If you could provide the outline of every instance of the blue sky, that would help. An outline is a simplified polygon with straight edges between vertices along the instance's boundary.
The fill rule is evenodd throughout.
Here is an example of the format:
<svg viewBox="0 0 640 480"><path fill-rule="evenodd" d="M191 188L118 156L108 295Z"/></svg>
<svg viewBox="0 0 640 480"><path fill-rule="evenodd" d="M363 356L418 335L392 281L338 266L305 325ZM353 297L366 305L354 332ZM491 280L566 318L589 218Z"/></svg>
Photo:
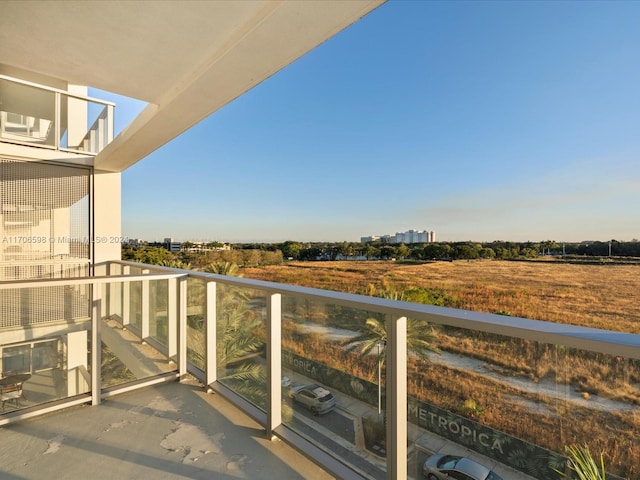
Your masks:
<svg viewBox="0 0 640 480"><path fill-rule="evenodd" d="M317 241L359 241L361 236L419 229L435 230L438 240L580 241L640 239L640 2L488 2L390 1L123 173L123 235L133 238L244 242ZM115 109L122 123L137 107L124 102Z"/></svg>

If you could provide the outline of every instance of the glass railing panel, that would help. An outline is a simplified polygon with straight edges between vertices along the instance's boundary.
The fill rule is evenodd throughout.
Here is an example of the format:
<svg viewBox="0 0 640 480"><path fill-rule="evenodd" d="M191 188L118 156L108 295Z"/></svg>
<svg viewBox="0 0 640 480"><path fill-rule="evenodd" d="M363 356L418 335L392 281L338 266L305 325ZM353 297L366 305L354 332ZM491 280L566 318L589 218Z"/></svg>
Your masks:
<svg viewBox="0 0 640 480"><path fill-rule="evenodd" d="M192 277L187 277L187 354L188 360L202 370L205 370L206 354L206 322L207 316L206 283L204 280Z"/></svg>
<svg viewBox="0 0 640 480"><path fill-rule="evenodd" d="M116 325L114 321L110 320L103 327L101 339L101 384L103 388L119 385L138 379L130 367L137 367L139 362L135 361L128 362L126 356L132 357L125 351L120 351L120 339L125 344L135 345L139 343L137 338L131 332ZM143 378L148 375L142 375Z"/></svg>
<svg viewBox="0 0 640 480"><path fill-rule="evenodd" d="M127 282L123 284L123 288L128 289L128 301L126 306L128 313L128 323L130 327L133 327L137 334L141 336L142 320L142 281L133 281L131 282ZM139 272L134 272L132 268L131 275L139 275Z"/></svg>
<svg viewBox="0 0 640 480"><path fill-rule="evenodd" d="M104 311L105 315L117 321L121 324L123 323L124 301L124 287L122 281L104 284ZM123 274L123 269L122 265L112 263L108 265L108 274L112 276L119 276Z"/></svg>
<svg viewBox="0 0 640 480"><path fill-rule="evenodd" d="M169 280L156 280L149 282L149 336L156 340L160 344L166 347L168 346L168 327L169 307L168 303L169 293Z"/></svg>
<svg viewBox="0 0 640 480"><path fill-rule="evenodd" d="M83 96L75 96L62 91L0 76L0 141L4 141L36 146L46 146L66 150L86 152L97 155L113 138L113 123L114 106Z"/></svg>
<svg viewBox="0 0 640 480"><path fill-rule="evenodd" d="M103 387L109 387L147 378L176 370L176 366L168 357L168 351L159 338L165 337L168 330L167 315L168 295L167 280L151 280L143 282L139 281L125 282L123 288L129 291L129 311L131 323L127 325L112 315L102 318L101 341L102 353L101 379ZM143 318L142 302L148 302L148 316ZM148 333L148 337L141 338L142 332Z"/></svg>
<svg viewBox="0 0 640 480"><path fill-rule="evenodd" d="M285 424L344 462L376 478L385 478L383 466L386 458L385 406L385 365L381 360L385 354L386 329L384 315L359 309L284 295L282 299L282 346L283 388L282 419Z"/></svg>
<svg viewBox="0 0 640 480"><path fill-rule="evenodd" d="M505 476L504 468L510 467L540 478L557 479L554 469L561 466L562 458L556 452L563 449L542 440L553 438L553 444L562 437L558 431L559 424L554 414L556 398L549 398L550 403L543 402L541 378L535 376L542 374L539 355L545 348L535 342L451 327L440 327L436 344L441 351L423 359L412 357L409 364L408 383L409 423L419 427L419 435L414 439L419 468L428 455L438 453L452 453L461 446L469 449L480 464L491 465L500 462L495 468L498 474ZM442 438L446 441L444 451L436 452L428 448L433 438ZM557 391L558 384L552 380L553 390Z"/></svg>
<svg viewBox="0 0 640 480"><path fill-rule="evenodd" d="M10 412L89 392L90 384L90 352L89 341L91 337L91 285L70 285L61 286L6 289L0 291L0 382L0 398L3 412Z"/></svg>
<svg viewBox="0 0 640 480"><path fill-rule="evenodd" d="M550 411L554 421L542 432L550 432L542 440L529 437L531 442L563 453L566 445L589 445L591 452L597 456L603 451L607 472L622 478L640 478L640 451L634 439L640 438L640 416L637 409L640 404L640 360L605 354L558 345L537 344L535 352L537 369L534 378L540 386L539 393L539 402ZM555 444L551 438L553 434L557 435Z"/></svg>
<svg viewBox="0 0 640 480"><path fill-rule="evenodd" d="M12 142L39 145L55 145L54 125L55 117L55 93L50 91L14 82L0 78L0 140Z"/></svg>
<svg viewBox="0 0 640 480"><path fill-rule="evenodd" d="M561 478L554 470L565 468L565 446L590 444L592 452L604 451L608 472L628 478L636 478L640 461L637 450L626 440L640 436L640 419L635 412L640 394L640 373L638 361L545 343L450 327L442 327L438 330L436 343L441 353L431 353L425 360L410 354L408 373L408 395L409 431L417 432L411 440L417 453L415 476L420 472L424 461L433 452L434 438L444 439L451 454L460 446L472 451L487 465L495 465L496 472L507 479L511 469L523 472L535 478L556 479Z"/></svg>
<svg viewBox="0 0 640 480"><path fill-rule="evenodd" d="M89 100L61 94L61 105L62 119L59 142L60 148L87 152L96 154L108 144L108 129L109 122L107 121L108 109L106 105Z"/></svg>
<svg viewBox="0 0 640 480"><path fill-rule="evenodd" d="M266 301L265 294L256 290L228 285L218 284L216 291L216 343L217 377L219 381L260 408L266 410L267 395L266 380Z"/></svg>

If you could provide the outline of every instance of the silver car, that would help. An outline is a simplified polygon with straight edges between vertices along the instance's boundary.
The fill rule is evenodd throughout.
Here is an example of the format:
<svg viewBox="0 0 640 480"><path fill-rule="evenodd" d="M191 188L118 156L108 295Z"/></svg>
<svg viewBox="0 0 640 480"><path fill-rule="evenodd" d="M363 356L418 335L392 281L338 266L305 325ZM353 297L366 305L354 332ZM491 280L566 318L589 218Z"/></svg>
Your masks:
<svg viewBox="0 0 640 480"><path fill-rule="evenodd" d="M314 384L291 387L290 395L294 402L299 403L305 406L315 415L326 413L331 410L336 406L336 401L331 392L319 385Z"/></svg>
<svg viewBox="0 0 640 480"><path fill-rule="evenodd" d="M437 454L428 458L423 465L423 474L430 480L448 480L452 479L461 480L502 480L504 479L488 468L468 458L457 456L441 454Z"/></svg>

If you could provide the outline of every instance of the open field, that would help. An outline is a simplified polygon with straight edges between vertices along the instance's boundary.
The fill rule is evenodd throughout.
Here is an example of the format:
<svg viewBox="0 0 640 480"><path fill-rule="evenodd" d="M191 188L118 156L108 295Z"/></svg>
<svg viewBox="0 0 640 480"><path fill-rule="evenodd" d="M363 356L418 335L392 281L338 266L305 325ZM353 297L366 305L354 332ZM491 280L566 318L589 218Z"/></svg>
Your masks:
<svg viewBox="0 0 640 480"><path fill-rule="evenodd" d="M400 291L410 288L422 288L439 295L448 307L491 313L502 313L514 316L628 332L640 334L640 265L578 265L547 261L517 262L516 261L476 261L437 262L422 264L406 264L380 261L346 262L292 262L284 265L246 268L242 270L245 277L353 293L370 294L389 288Z"/></svg>

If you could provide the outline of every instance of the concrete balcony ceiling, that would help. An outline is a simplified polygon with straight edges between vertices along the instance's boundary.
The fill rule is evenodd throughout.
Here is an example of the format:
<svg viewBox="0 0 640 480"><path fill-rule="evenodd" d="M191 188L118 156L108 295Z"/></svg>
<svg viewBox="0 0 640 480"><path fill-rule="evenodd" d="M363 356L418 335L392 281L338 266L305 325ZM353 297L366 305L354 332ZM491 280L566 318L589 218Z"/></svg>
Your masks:
<svg viewBox="0 0 640 480"><path fill-rule="evenodd" d="M2 2L0 8L0 73L29 72L36 83L39 77L59 80L65 83L89 86L149 102L148 106L95 160L95 168L107 171L122 171L362 17L385 0L317 1L145 1L119 2L85 1L44 1Z"/></svg>

